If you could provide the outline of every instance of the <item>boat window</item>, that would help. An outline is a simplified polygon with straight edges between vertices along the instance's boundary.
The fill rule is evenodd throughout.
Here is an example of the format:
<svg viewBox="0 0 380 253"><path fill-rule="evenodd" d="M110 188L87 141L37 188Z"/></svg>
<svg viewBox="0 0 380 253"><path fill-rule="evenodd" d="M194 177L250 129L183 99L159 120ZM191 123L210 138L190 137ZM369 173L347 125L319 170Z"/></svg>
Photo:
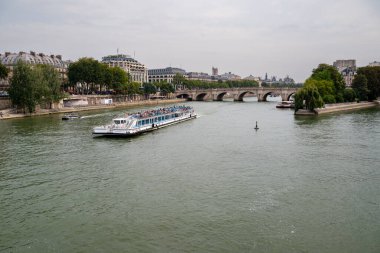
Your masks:
<svg viewBox="0 0 380 253"><path fill-rule="evenodd" d="M145 120L145 123L148 124L149 124L149 119Z"/></svg>
<svg viewBox="0 0 380 253"><path fill-rule="evenodd" d="M114 123L116 124L120 124L120 120L115 120Z"/></svg>
<svg viewBox="0 0 380 253"><path fill-rule="evenodd" d="M158 121L157 116L154 121L157 122Z"/></svg>

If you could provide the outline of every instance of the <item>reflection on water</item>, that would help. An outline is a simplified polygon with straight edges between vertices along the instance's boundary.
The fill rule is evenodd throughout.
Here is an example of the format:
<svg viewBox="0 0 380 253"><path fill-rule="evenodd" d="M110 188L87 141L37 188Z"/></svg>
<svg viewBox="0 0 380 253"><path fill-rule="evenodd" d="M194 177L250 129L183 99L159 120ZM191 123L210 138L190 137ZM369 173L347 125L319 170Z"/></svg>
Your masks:
<svg viewBox="0 0 380 253"><path fill-rule="evenodd" d="M380 113L378 109L316 117L294 117L293 111L276 109L276 102L259 103L248 97L242 104L230 101L218 102L191 102L200 118L132 138L91 138L92 126L105 124L124 110L111 110L82 113L83 119L62 122L60 115L0 121L0 228L0 252L52 252L56 251L71 252L188 252L377 252L379 248L380 206L379 198L380 190L380 129ZM261 128L257 131L253 130L256 120ZM137 107L126 111L137 111L148 107Z"/></svg>

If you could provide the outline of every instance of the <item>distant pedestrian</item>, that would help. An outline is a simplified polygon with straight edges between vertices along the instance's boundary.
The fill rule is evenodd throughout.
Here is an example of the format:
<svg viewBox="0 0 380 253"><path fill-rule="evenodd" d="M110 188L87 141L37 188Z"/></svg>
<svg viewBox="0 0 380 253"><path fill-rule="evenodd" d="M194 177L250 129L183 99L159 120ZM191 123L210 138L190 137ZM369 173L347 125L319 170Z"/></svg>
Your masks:
<svg viewBox="0 0 380 253"><path fill-rule="evenodd" d="M3 113L4 112L0 111L0 117L3 118Z"/></svg>

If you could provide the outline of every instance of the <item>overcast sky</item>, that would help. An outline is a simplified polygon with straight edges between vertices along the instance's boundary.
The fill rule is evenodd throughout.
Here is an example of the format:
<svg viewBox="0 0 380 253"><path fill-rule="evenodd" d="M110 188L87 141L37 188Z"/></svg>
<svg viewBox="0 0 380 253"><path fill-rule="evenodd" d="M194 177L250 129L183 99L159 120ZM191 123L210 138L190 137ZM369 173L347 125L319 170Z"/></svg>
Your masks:
<svg viewBox="0 0 380 253"><path fill-rule="evenodd" d="M320 63L332 64L335 59L357 59L357 66L363 66L375 60L380 61L380 0L192 0L19 0L0 0L0 52L34 51L49 54L61 54L64 59L76 60L81 57L92 57L99 60L104 56L118 52L131 55L149 68L180 67L186 70L211 73L211 66L219 67L219 73L230 72L246 77L251 74L255 76L274 75L278 77L288 75L302 83L310 74L312 69Z"/></svg>

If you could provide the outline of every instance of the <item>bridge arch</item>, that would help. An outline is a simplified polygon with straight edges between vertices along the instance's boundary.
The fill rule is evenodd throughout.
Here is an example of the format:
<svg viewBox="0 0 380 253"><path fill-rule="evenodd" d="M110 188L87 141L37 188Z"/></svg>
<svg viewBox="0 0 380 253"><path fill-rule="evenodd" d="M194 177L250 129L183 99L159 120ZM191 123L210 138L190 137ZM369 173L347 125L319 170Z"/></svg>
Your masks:
<svg viewBox="0 0 380 253"><path fill-rule="evenodd" d="M180 98L190 100L192 100L192 98L190 94L186 93L180 93L182 94L178 94L177 93L176 98Z"/></svg>
<svg viewBox="0 0 380 253"><path fill-rule="evenodd" d="M295 95L296 92L294 92L287 94L287 95L286 99L287 97L286 101L290 101L291 97L294 95Z"/></svg>
<svg viewBox="0 0 380 253"><path fill-rule="evenodd" d="M224 92L217 94L216 99L213 100L217 101L223 101L223 97L229 92Z"/></svg>
<svg viewBox="0 0 380 253"><path fill-rule="evenodd" d="M262 98L262 101L265 102L267 101L267 97L270 95L275 96L280 96L280 95L272 91L265 93Z"/></svg>
<svg viewBox="0 0 380 253"><path fill-rule="evenodd" d="M199 93L201 94L197 94L195 100L198 101L204 101L206 96L209 94L206 93Z"/></svg>
<svg viewBox="0 0 380 253"><path fill-rule="evenodd" d="M243 92L239 94L238 94L237 98L233 99L236 101L243 101L244 96L247 94L252 94L257 96L258 95L251 91L245 91Z"/></svg>

